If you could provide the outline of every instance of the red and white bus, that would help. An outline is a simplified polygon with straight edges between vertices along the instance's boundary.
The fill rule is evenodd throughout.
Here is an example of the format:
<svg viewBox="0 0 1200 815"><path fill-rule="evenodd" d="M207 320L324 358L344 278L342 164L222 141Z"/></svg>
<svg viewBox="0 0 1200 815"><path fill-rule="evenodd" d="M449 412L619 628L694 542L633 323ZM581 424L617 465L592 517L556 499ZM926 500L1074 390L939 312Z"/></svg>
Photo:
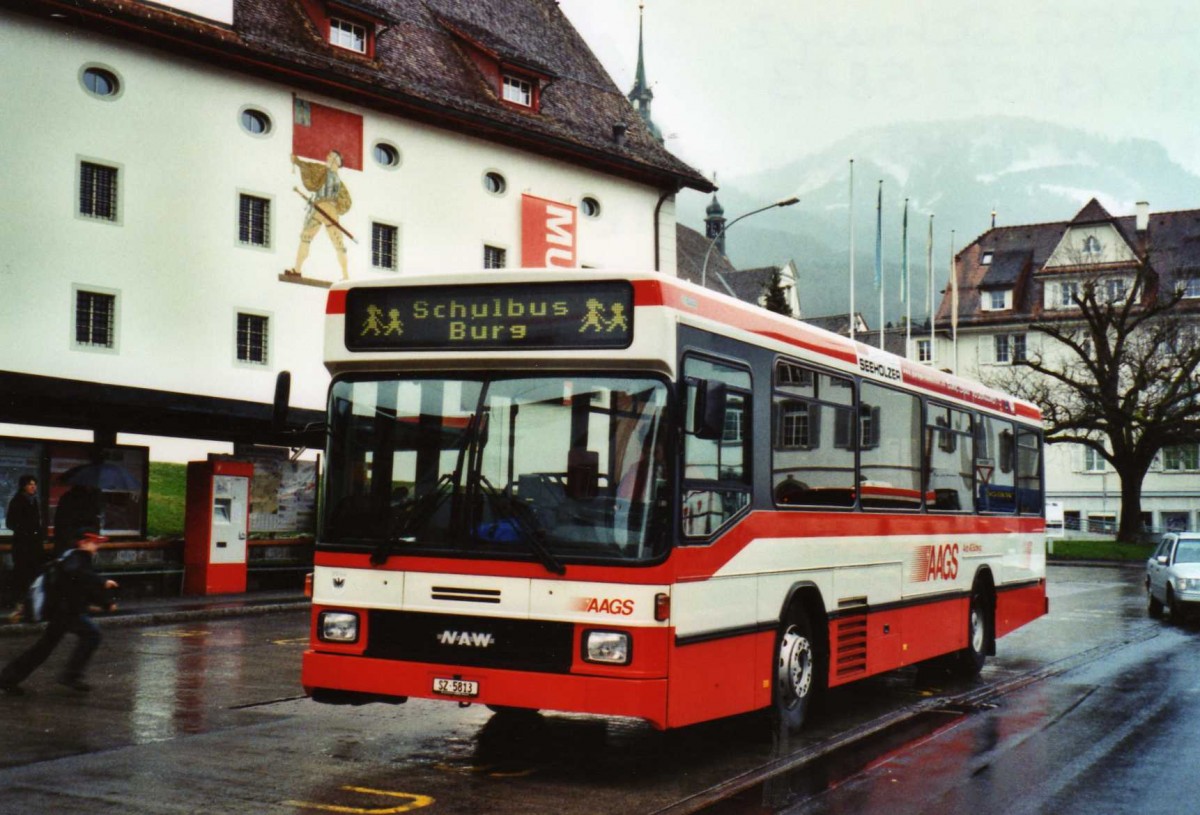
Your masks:
<svg viewBox="0 0 1200 815"><path fill-rule="evenodd" d="M311 645L303 657L302 683L316 701L403 701L409 697L633 717L666 729L769 707L794 730L820 690L940 656L977 672L999 637L1046 612L1040 412L1033 405L668 276L591 270L491 270L335 285L328 295L326 349L329 371L327 471L314 569Z"/></svg>

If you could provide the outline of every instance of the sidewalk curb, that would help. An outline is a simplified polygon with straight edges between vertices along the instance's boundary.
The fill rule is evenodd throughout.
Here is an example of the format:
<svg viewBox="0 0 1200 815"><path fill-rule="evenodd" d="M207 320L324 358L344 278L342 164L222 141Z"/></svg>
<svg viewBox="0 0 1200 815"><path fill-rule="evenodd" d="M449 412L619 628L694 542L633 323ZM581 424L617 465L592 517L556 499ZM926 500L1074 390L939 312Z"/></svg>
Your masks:
<svg viewBox="0 0 1200 815"><path fill-rule="evenodd" d="M266 602L255 604L233 605L221 605L205 608L172 609L166 608L141 611L119 612L112 614L97 614L91 617L101 628L163 625L175 623L262 615L302 610L311 607L311 601L305 598L291 601ZM34 623L0 624L0 638L30 634L41 629L44 624Z"/></svg>

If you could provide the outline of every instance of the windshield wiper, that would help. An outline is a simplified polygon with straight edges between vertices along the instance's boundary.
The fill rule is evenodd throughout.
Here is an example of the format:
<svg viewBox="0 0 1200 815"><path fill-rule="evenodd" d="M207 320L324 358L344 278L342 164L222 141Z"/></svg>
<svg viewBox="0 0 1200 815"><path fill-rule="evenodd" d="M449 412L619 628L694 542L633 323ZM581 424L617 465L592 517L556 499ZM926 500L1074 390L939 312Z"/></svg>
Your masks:
<svg viewBox="0 0 1200 815"><path fill-rule="evenodd" d="M530 508L519 499L511 497L491 484L485 476L478 474L477 483L488 500L494 516L498 516L515 524L537 558L547 570L554 574L561 575L565 574L565 568L546 545L546 532L537 520Z"/></svg>
<svg viewBox="0 0 1200 815"><path fill-rule="evenodd" d="M387 525L389 530L387 535L376 547L370 556L371 564L382 565L390 555L395 545L415 543L417 533L425 526L454 490L452 474L446 473L436 483L434 489L407 505L399 516L393 520L389 517Z"/></svg>

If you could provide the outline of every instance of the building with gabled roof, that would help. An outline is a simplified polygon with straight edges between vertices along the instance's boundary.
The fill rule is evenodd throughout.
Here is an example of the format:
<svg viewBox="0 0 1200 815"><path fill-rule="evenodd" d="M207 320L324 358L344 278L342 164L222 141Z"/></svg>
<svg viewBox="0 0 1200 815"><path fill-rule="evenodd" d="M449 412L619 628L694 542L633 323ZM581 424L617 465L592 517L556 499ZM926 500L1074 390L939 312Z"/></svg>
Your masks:
<svg viewBox="0 0 1200 815"><path fill-rule="evenodd" d="M295 424L322 420L326 385L320 328L327 288L333 280L389 278L417 270L559 265L652 269L675 274L675 194L683 188L712 191L709 180L668 152L552 0L0 0L0 62L9 81L0 128L19 200L0 223L6 258L0 265L0 436L64 434L105 447L132 433L236 443L289 441L270 430L276 372L292 371Z"/></svg>
<svg viewBox="0 0 1200 815"><path fill-rule="evenodd" d="M1078 319L1077 297L1084 280L1100 279L1106 296L1118 302L1134 290L1134 274L1146 265L1155 271L1159 289L1143 296L1164 296L1179 290L1185 295L1176 308L1200 315L1200 210L1152 213L1148 204L1138 203L1134 215L1114 216L1094 197L1068 221L996 227L984 232L956 255L957 312L952 288L947 287L936 316L937 338L933 364L981 379L1043 347L1045 336L1028 331L1031 322ZM1075 443L1047 447L1047 499L1062 505L1067 527L1113 531L1120 506L1120 485L1113 470L1099 453ZM1189 443L1162 451L1143 484L1142 503L1144 526L1159 529L1200 529L1200 445Z"/></svg>

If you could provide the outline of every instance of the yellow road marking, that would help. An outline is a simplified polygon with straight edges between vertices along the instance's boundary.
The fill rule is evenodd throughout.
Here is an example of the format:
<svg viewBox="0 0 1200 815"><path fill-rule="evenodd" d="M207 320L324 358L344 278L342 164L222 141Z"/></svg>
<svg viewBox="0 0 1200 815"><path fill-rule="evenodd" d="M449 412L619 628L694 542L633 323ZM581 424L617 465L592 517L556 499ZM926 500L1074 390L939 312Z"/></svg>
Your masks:
<svg viewBox="0 0 1200 815"><path fill-rule="evenodd" d="M410 799L407 803L392 807L382 808L364 808L299 801L285 801L285 805L325 811L344 813L353 813L357 815L391 815L407 812L426 807L434 803L434 798L416 794L345 785L341 789L347 791L388 798L399 798Z"/></svg>
<svg viewBox="0 0 1200 815"><path fill-rule="evenodd" d="M192 638L205 637L209 635L209 631L197 630L178 630L176 631L147 631L142 633L142 636L147 637L172 638Z"/></svg>
<svg viewBox="0 0 1200 815"><path fill-rule="evenodd" d="M278 639L272 641L272 644L279 645L306 644L310 643L310 638L306 636L304 637L299 637Z"/></svg>

